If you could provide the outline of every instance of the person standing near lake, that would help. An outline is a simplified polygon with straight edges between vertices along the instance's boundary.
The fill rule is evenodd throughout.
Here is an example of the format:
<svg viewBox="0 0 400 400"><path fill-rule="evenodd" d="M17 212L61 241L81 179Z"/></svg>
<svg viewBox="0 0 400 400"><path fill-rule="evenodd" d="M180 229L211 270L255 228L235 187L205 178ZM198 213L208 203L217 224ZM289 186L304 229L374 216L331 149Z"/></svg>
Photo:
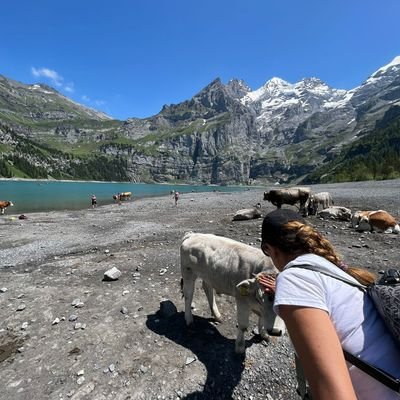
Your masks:
<svg viewBox="0 0 400 400"><path fill-rule="evenodd" d="M92 194L91 197L91 202L92 208L98 207L97 206L97 199L95 194Z"/></svg>
<svg viewBox="0 0 400 400"><path fill-rule="evenodd" d="M275 294L274 309L284 321L310 387L313 400L356 400L391 400L400 399L400 395L350 363L346 364L342 349L395 377L400 378L400 350L379 315L370 297L358 288L317 271L300 267L312 266L350 281L367 285L374 282L375 276L366 270L347 266L333 248L332 244L310 225L296 212L286 209L280 209L267 214L263 221L261 249L269 257L280 272L276 280L265 275L258 279L266 293Z"/></svg>
<svg viewBox="0 0 400 400"><path fill-rule="evenodd" d="M178 204L178 202L180 195L180 193L176 191L174 191L173 197L175 202L175 206L179 205Z"/></svg>

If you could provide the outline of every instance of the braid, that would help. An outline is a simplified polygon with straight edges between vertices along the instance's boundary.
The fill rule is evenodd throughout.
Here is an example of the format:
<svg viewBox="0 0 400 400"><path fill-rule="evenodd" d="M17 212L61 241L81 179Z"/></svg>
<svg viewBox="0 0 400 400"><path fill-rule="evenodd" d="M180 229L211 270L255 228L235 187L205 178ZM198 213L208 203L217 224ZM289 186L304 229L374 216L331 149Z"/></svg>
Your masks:
<svg viewBox="0 0 400 400"><path fill-rule="evenodd" d="M368 285L374 282L376 278L374 274L362 268L350 267L344 264L340 256L335 250L331 243L326 239L316 230L311 226L298 221L291 221L284 225L283 230L285 233L282 238L281 245L282 250L291 252L297 255L308 253L316 254L326 259L353 277L362 284Z"/></svg>

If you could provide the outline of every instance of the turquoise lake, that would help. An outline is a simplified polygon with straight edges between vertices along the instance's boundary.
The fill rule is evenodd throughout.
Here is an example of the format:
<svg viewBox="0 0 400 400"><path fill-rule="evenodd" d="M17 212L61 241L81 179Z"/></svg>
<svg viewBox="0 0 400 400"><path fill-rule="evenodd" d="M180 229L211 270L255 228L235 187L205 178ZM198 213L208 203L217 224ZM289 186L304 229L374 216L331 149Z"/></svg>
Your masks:
<svg viewBox="0 0 400 400"><path fill-rule="evenodd" d="M8 200L13 202L14 206L6 209L5 214L25 214L31 212L37 212L57 210L76 210L90 207L91 203L90 199L92 194L96 194L98 206L113 203L112 195L121 192L132 192L132 201L138 198L156 196L169 195L172 189L182 193L220 191L221 192L228 192L248 190L248 187L232 186L205 186L157 184L129 183L107 182L76 182L54 181L14 181L0 180L0 200Z"/></svg>

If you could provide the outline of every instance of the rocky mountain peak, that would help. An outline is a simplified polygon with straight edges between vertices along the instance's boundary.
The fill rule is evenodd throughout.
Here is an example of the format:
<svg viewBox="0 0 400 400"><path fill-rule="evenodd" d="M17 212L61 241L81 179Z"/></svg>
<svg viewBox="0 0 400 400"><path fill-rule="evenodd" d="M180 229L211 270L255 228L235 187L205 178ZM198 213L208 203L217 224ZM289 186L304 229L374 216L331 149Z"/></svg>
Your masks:
<svg viewBox="0 0 400 400"><path fill-rule="evenodd" d="M231 95L233 97L237 98L241 98L248 94L250 91L251 93L251 89L243 80L237 79L232 79L227 83L226 87Z"/></svg>
<svg viewBox="0 0 400 400"><path fill-rule="evenodd" d="M301 86L307 89L314 89L317 87L324 87L329 88L327 84L320 79L315 77L309 77L301 80L298 84L298 86Z"/></svg>
<svg viewBox="0 0 400 400"><path fill-rule="evenodd" d="M290 86L292 85L288 82L282 79L277 77L273 77L265 83L263 87L264 91L269 93L270 94L274 94L281 90Z"/></svg>

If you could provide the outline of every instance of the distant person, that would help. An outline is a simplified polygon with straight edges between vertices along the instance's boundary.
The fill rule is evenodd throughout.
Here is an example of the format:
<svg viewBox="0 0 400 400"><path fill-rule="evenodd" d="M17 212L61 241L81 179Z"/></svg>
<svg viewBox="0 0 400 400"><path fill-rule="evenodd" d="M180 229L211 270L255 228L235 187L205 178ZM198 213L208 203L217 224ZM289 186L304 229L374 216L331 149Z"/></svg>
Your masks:
<svg viewBox="0 0 400 400"><path fill-rule="evenodd" d="M178 202L180 195L180 193L176 191L175 190L173 197L175 202L175 206L179 205L178 204Z"/></svg>
<svg viewBox="0 0 400 400"><path fill-rule="evenodd" d="M97 205L97 200L96 195L92 194L91 198L91 202L92 208L95 208Z"/></svg>

